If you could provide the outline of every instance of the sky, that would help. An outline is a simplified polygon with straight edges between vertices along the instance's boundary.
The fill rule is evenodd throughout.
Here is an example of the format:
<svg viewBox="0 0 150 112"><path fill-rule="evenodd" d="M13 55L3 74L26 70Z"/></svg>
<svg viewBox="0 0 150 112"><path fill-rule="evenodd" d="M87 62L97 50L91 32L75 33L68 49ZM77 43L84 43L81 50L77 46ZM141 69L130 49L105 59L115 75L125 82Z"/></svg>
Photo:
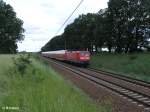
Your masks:
<svg viewBox="0 0 150 112"><path fill-rule="evenodd" d="M82 0L4 0L5 2L9 4L13 7L15 12L17 13L17 17L24 21L23 29L24 27L25 31L25 34L24 32L25 38L21 43L20 41L18 44L18 50L20 51L35 52L40 51L41 47L43 47L52 37L56 36L55 34L64 22L76 7L79 3ZM78 17L80 14L95 13L102 9L106 8L108 0L84 0L80 7L77 10L69 20L58 34L62 34L66 25L69 24L74 21L74 19Z"/></svg>

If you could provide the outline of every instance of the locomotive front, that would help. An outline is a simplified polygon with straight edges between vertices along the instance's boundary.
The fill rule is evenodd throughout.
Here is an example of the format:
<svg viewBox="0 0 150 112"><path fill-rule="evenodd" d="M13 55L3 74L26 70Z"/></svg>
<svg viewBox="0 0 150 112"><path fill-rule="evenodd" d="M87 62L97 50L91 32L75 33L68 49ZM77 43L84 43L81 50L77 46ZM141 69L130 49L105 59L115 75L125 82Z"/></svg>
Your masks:
<svg viewBox="0 0 150 112"><path fill-rule="evenodd" d="M90 60L90 53L87 51L80 51L79 54L79 60L81 64L83 64L88 65Z"/></svg>

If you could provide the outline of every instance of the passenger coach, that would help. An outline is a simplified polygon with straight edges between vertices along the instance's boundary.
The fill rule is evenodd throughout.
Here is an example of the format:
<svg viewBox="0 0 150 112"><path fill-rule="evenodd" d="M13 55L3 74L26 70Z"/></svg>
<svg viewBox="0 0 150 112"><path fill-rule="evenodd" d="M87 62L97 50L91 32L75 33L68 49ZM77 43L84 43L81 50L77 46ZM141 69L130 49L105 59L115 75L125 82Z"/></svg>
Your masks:
<svg viewBox="0 0 150 112"><path fill-rule="evenodd" d="M52 51L42 52L42 55L49 58L56 59L61 61L65 61L75 63L82 65L88 65L90 60L90 55L89 51L72 51L64 50L61 50L57 51Z"/></svg>

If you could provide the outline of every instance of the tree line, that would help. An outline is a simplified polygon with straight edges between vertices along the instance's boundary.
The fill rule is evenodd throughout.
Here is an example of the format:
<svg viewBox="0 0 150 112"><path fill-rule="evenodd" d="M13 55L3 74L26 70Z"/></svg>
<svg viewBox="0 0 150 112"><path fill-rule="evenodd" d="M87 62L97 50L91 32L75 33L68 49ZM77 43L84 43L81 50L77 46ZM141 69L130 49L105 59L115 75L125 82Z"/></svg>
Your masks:
<svg viewBox="0 0 150 112"><path fill-rule="evenodd" d="M109 52L125 53L134 52L140 51L145 48L150 49L150 42L149 44L150 36L150 1L148 0L109 0L108 4L108 8L104 9L102 9L97 13L93 13L83 14L76 18L73 23L69 24L65 29L63 34L56 36L49 41L46 45L42 47L42 51L56 50L65 49L72 49L83 50L81 49L87 50L87 49L92 52L94 47L95 52L96 51L101 51L102 48L107 48Z"/></svg>
<svg viewBox="0 0 150 112"><path fill-rule="evenodd" d="M24 29L22 28L23 24L23 21L20 19L16 17L16 14L11 5L7 4L2 0L0 0L0 53L16 53L17 51L17 42L23 40L24 36L23 35Z"/></svg>

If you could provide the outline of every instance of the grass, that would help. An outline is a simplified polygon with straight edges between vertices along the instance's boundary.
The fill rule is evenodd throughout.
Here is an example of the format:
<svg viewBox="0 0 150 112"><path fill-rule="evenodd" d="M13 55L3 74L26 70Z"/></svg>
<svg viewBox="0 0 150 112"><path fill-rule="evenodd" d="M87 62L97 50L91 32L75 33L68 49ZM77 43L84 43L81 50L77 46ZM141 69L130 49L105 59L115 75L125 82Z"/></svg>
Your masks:
<svg viewBox="0 0 150 112"><path fill-rule="evenodd" d="M105 54L100 54L94 55L92 56L91 63L90 67L100 69L117 73L138 79L139 79L150 82L150 53L128 54L109 54L103 53Z"/></svg>
<svg viewBox="0 0 150 112"><path fill-rule="evenodd" d="M32 58L32 64L28 66L27 70L23 76L18 72L14 72L12 68L16 69L13 66L12 57L16 57L17 56L7 55L0 55L0 112L13 112L15 111L7 109L9 110L4 109L4 107L18 107L20 112L20 111L25 112L110 112L111 110L108 106L110 107L110 105L97 106L90 98L79 89L74 86L70 83L66 83L63 78L54 71L48 66L42 62Z"/></svg>

